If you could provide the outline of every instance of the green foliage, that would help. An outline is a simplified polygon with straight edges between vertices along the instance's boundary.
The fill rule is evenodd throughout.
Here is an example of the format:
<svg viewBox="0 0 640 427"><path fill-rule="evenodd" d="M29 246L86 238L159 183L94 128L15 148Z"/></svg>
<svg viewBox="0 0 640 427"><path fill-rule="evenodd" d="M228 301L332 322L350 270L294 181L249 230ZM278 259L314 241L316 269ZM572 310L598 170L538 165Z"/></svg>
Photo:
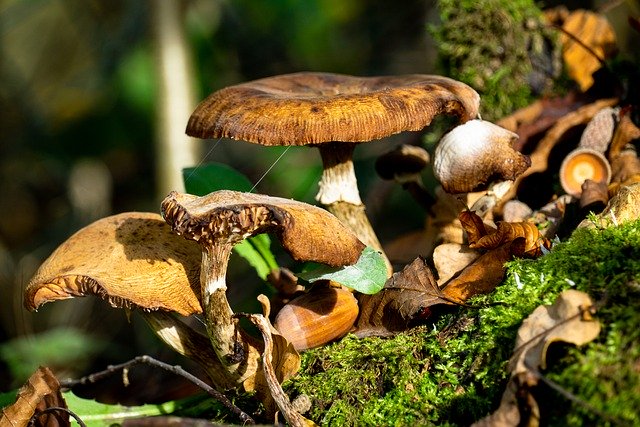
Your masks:
<svg viewBox="0 0 640 427"><path fill-rule="evenodd" d="M232 190L236 191L247 192L251 190L252 184L246 176L228 165L219 163L208 163L194 167L184 168L182 173L186 191L191 194L202 196L218 190Z"/></svg>
<svg viewBox="0 0 640 427"><path fill-rule="evenodd" d="M560 69L558 51L554 46L555 35L543 27L541 13L533 0L488 0L480 2L469 0L462 1L438 0L441 24L429 28L437 43L440 65L444 74L467 83L476 89L482 97L482 116L494 120L504 116L516 109L529 104L533 100L532 85L540 91L550 84L548 77L557 73Z"/></svg>
<svg viewBox="0 0 640 427"><path fill-rule="evenodd" d="M13 386L17 386L25 382L39 366L44 365L54 369L58 367L73 366L76 370L90 363L90 359L105 349L109 343L100 340L81 331L73 328L56 328L37 334L11 340L0 345L0 358L7 364L14 380Z"/></svg>
<svg viewBox="0 0 640 427"><path fill-rule="evenodd" d="M384 260L379 252L372 248L366 247L363 251L358 261L353 265L342 267L330 267L325 265L299 273L297 276L302 279L312 283L319 280L331 280L362 293L367 294L374 294L381 290L385 283L387 278L387 268Z"/></svg>
<svg viewBox="0 0 640 427"><path fill-rule="evenodd" d="M553 345L547 359L549 368L544 374L600 411L625 423L632 423L638 419L640 374L636 368L640 355L640 314L636 311L640 292L640 220L620 226L600 230L580 229L565 243L558 244L550 253L537 260L518 260L509 263L506 280L493 293L475 298L469 303L474 307L445 312L432 319L430 324L390 338L346 338L335 344L304 353L302 373L285 385L290 395L308 394L313 400L310 418L325 424L392 425L467 425L496 409L508 378L506 366L512 353L517 331L523 320L539 305L552 303L563 289L575 288L589 293L599 306L597 316L603 326L600 338L580 348ZM536 391L545 420L552 425L603 424L602 416L568 400L541 384Z"/></svg>

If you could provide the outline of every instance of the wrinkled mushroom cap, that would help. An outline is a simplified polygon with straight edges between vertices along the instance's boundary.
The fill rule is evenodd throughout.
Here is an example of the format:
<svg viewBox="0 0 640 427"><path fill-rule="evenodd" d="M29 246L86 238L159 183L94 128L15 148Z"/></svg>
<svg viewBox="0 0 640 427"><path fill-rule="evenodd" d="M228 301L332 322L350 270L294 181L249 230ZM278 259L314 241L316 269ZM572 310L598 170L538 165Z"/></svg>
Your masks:
<svg viewBox="0 0 640 427"><path fill-rule="evenodd" d="M267 145L298 145L317 144L331 141L360 142L371 141L404 131L418 131L429 125L434 117L441 114L457 115L463 122L478 116L479 94L465 84L446 77L427 75L414 75L375 77L357 77L332 73L302 72L265 78L225 88L213 93L198 106L190 118L186 131L191 136L202 138L215 138L224 137Z"/></svg>
<svg viewBox="0 0 640 427"><path fill-rule="evenodd" d="M115 307L174 311L184 316L203 312L198 297L200 290L199 282L201 251L198 245L176 237L159 214L130 212L103 218L78 231L54 251L38 270L27 286L24 301L26 308L33 310L50 301L90 295L95 295L105 300Z"/></svg>
<svg viewBox="0 0 640 427"><path fill-rule="evenodd" d="M300 261L313 261L335 266L349 265L356 262L365 246L362 242L335 217L323 209L299 201L257 194L222 190L201 197L175 192L171 192L162 203L162 212L165 219L175 232L188 239L195 240L206 246L221 243L236 243L252 235L263 233L274 233L293 258Z"/></svg>

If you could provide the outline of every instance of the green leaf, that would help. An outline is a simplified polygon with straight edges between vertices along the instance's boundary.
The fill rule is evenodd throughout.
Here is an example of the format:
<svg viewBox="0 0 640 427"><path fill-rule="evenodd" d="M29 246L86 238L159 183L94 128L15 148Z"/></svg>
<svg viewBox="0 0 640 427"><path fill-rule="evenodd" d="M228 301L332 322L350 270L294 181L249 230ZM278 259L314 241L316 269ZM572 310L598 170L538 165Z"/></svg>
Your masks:
<svg viewBox="0 0 640 427"><path fill-rule="evenodd" d="M77 396L70 391L63 393L63 396L70 410L71 410L90 427L106 426L111 426L115 424L120 424L127 419L172 414L191 414L196 417L198 413L206 413L208 408L220 406L220 404L212 399L208 396L202 394L193 396L178 400L165 402L160 404L146 404L138 406L125 406L117 404L106 404L83 398ZM76 425L74 421L71 425Z"/></svg>
<svg viewBox="0 0 640 427"><path fill-rule="evenodd" d="M187 193L199 196L203 196L212 192L225 189L230 190L246 192L250 191L253 186L250 181L245 175L229 166L218 163L210 163L202 165L183 169L183 179Z"/></svg>
<svg viewBox="0 0 640 427"><path fill-rule="evenodd" d="M266 280L267 276L271 270L270 266L265 259L252 243L253 240L262 234L251 239L244 240L234 246L234 251L248 262L256 271L256 272L261 279Z"/></svg>
<svg viewBox="0 0 640 427"><path fill-rule="evenodd" d="M387 279L387 269L382 255L371 247L365 248L356 264L337 268L324 265L318 268L298 274L298 277L309 282L314 282L320 280L331 280L364 294L374 294L382 289Z"/></svg>
<svg viewBox="0 0 640 427"><path fill-rule="evenodd" d="M183 179L186 191L191 194L202 196L223 189L247 192L252 189L252 184L244 174L224 164L216 163L209 163L200 166L183 169ZM270 249L271 240L268 235L262 234L248 239L241 242L234 247L234 251L243 258L254 268L261 279L265 281L270 271L279 267Z"/></svg>

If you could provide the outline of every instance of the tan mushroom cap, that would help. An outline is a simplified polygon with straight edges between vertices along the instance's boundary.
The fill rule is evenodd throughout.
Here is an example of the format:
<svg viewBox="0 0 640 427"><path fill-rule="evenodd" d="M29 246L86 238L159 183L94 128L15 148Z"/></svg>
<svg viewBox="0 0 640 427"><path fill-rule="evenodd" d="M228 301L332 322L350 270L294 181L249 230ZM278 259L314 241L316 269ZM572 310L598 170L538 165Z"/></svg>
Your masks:
<svg viewBox="0 0 640 427"><path fill-rule="evenodd" d="M189 120L186 131L191 136L202 138L215 138L224 137L266 145L300 145L317 144L330 141L363 142L375 140L404 131L418 131L429 125L434 117L441 114L456 114L463 122L478 116L479 96L475 90L465 84L446 77L420 74L399 76L371 77L359 77L330 73L302 72L271 77L232 86L219 90L200 103Z"/></svg>
<svg viewBox="0 0 640 427"><path fill-rule="evenodd" d="M175 232L189 239L198 241L205 245L217 242L235 243L252 235L272 232L278 237L284 247L295 260L319 262L333 266L349 265L357 262L365 245L335 217L323 209L298 201L258 194L221 190L202 197L175 192L171 192L162 203L162 212L165 219Z"/></svg>
<svg viewBox="0 0 640 427"><path fill-rule="evenodd" d="M27 309L34 310L47 302L89 295L96 295L116 307L174 311L184 316L203 312L199 301L200 289L199 277L200 273L201 251L198 245L176 237L159 214L130 212L103 218L78 231L54 251L41 266L26 288L24 302Z"/></svg>

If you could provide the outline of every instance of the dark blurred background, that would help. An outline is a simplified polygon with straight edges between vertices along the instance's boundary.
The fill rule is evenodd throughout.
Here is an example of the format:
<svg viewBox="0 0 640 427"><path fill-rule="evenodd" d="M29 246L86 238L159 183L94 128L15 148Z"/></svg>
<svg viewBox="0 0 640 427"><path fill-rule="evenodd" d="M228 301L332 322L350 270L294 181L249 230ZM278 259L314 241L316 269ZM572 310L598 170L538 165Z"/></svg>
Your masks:
<svg viewBox="0 0 640 427"><path fill-rule="evenodd" d="M31 369L41 363L55 367L62 376L84 373L94 365L118 362L141 353L165 352L156 339L148 334L144 322L91 297L45 305L36 315L22 308L22 290L44 258L77 229L103 216L131 210L159 212L159 202L171 189L182 189L180 168L212 161L230 164L257 182L282 152L236 141L194 141L183 136L187 120L196 103L215 90L234 83L276 74L307 70L327 71L362 75L434 72L434 56L425 27L428 20L436 19L431 1L318 0L220 1L116 0L107 2L79 0L4 0L0 9L0 120L2 132L0 143L0 326L0 392L20 385ZM291 148L260 183L256 191L313 202L322 165L317 151ZM371 198L369 188L377 186L372 164L374 156L390 147L373 147L358 151L363 199ZM419 228L422 213L408 214ZM260 281L250 270L248 280ZM369 209L375 223L375 207Z"/></svg>
<svg viewBox="0 0 640 427"><path fill-rule="evenodd" d="M317 151L293 147L276 163L282 151L234 141L194 141L183 135L188 117L199 100L225 86L270 75L308 70L365 75L437 73L437 54L426 25L439 21L435 1L341 0L146 0L3 0L0 11L0 392L19 386L38 363L55 367L61 376L75 376L101 364L120 362L141 353L152 353L169 360L173 358L146 329L144 322L93 298L49 304L33 315L22 308L22 290L43 259L76 230L103 216L131 210L158 212L161 199L172 189L183 190L180 168L214 161L232 165L256 183L276 161L255 191L313 203L321 168ZM361 192L374 226L384 242L405 231L421 227L425 214L401 189L376 177L372 166L376 156L405 141L415 141L415 135L400 135L387 141L365 145L356 150L356 166ZM231 279L260 281L255 274L234 266Z"/></svg>

